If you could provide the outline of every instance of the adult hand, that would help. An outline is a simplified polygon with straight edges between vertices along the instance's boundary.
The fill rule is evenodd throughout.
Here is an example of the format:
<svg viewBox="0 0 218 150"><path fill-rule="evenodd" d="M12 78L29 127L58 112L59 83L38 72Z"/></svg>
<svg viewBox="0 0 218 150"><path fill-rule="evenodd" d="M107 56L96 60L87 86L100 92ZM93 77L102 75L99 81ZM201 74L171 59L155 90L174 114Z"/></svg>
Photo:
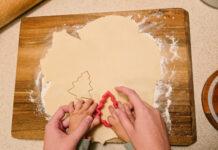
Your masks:
<svg viewBox="0 0 218 150"><path fill-rule="evenodd" d="M131 104L133 105L134 109L134 114L135 119L133 120L130 119L126 111L120 107L119 108L115 110L116 114L119 119L119 120L126 132L135 148L138 150L152 149L153 150L166 150L170 149L168 138L164 122L162 119L159 111L151 106L147 103L144 103L139 96L134 90L122 86L120 87L116 87L115 89L119 92L127 96Z"/></svg>
<svg viewBox="0 0 218 150"><path fill-rule="evenodd" d="M65 126L69 126L69 121L63 124L64 117L66 113L69 113L69 106L65 105L67 106L64 106L60 107L47 124L45 128L44 146L44 150L75 150L77 145L79 142L81 138L82 138L89 128L91 126L93 119L91 116L87 116L84 118L83 119L77 129L72 132L73 133L68 134L67 135Z"/></svg>

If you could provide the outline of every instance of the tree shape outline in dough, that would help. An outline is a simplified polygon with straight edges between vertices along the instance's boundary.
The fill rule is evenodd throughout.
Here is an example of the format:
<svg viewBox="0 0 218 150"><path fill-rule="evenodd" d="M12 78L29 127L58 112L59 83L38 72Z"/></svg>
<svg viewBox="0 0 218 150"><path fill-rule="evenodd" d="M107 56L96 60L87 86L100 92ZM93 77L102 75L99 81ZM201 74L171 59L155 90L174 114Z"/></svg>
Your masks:
<svg viewBox="0 0 218 150"><path fill-rule="evenodd" d="M80 76L78 76L76 80L72 82L73 87L68 90L68 93L74 96L76 100L77 99L82 98L89 99L87 98L92 98L91 92L93 89L93 87L91 85L91 77L88 71L85 71L81 73ZM78 87L76 86L79 86L81 81L85 79L86 80L88 80L88 84L86 85L87 91L84 91L86 92L80 90L79 92L88 93L88 96L83 95L78 93L78 91L74 90ZM84 76L87 76L87 78L84 78ZM86 89L84 88L83 88L84 90Z"/></svg>

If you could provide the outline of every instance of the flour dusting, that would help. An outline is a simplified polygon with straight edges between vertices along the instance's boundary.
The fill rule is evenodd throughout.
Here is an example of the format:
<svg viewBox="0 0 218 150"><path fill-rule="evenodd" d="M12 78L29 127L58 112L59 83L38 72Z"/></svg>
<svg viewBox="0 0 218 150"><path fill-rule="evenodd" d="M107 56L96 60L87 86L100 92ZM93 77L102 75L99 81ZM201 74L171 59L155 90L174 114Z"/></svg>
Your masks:
<svg viewBox="0 0 218 150"><path fill-rule="evenodd" d="M29 93L29 100L33 103L37 103L37 105L36 112L41 114L45 114L45 119L48 120L49 120L50 116L47 115L45 111L45 102L44 98L48 90L51 85L51 81L49 82L45 82L44 76L43 75L41 71L37 74L35 81L36 91L39 93L37 97L34 95L36 95L33 90L30 90Z"/></svg>
<svg viewBox="0 0 218 150"><path fill-rule="evenodd" d="M150 33L146 33L146 30L148 30L154 27L156 28L160 25L155 22L148 24L144 23L149 19L150 15L149 17L144 17L139 23L138 21L139 27L139 32L145 32L145 36L146 36L154 40L159 47L161 51L161 53L165 53L168 52L171 54L170 57L163 54L160 59L161 79L156 83L154 95L154 102L153 106L159 109L166 123L169 133L171 129L171 121L170 117L169 108L171 104L171 100L170 97L173 89L172 88L171 82L174 78L176 74L175 68L175 64L171 69L169 72L168 65L181 58L180 57L178 53L178 43L179 41L173 36L166 35L165 38L170 40L170 44L169 44L163 39L158 38L154 38ZM151 15L151 16L159 18L164 17L162 12L157 12L155 13Z"/></svg>
<svg viewBox="0 0 218 150"><path fill-rule="evenodd" d="M172 54L172 56L170 60L172 63L175 59L176 60L180 59L180 56L178 54L178 40L176 40L174 36L165 36L171 40L170 49L169 50Z"/></svg>

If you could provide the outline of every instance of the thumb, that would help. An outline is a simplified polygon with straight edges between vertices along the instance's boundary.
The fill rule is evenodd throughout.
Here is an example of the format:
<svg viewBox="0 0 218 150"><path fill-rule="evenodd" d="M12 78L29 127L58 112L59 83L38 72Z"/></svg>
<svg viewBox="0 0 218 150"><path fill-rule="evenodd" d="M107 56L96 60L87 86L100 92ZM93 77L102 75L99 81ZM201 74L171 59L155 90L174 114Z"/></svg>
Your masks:
<svg viewBox="0 0 218 150"><path fill-rule="evenodd" d="M77 145L77 144L85 134L87 132L91 125L93 121L93 118L91 116L87 116L80 124L78 128L71 134L69 136L69 140L73 143Z"/></svg>
<svg viewBox="0 0 218 150"><path fill-rule="evenodd" d="M119 120L121 123L123 127L126 131L129 136L130 136L133 130L134 130L134 126L133 125L129 119L126 113L124 112L118 108L119 109L115 109L116 114L119 119Z"/></svg>

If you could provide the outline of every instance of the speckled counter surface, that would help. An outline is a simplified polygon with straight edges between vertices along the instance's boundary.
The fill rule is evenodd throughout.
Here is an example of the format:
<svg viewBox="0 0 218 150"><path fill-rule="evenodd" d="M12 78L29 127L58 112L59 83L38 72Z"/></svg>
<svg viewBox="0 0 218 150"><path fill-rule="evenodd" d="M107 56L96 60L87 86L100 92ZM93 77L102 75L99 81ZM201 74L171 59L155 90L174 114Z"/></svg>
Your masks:
<svg viewBox="0 0 218 150"><path fill-rule="evenodd" d="M142 9L165 8L178 7L186 9L189 13L190 20L191 40L194 86L195 105L196 109L197 131L197 142L187 147L174 147L171 149L177 149L204 150L208 149L213 150L218 150L218 131L211 126L204 115L201 104L201 93L204 83L209 75L218 69L218 10L207 6L198 0L164 0L166 1L158 0L136 0L132 1L128 0L107 0L103 1L97 0L51 0L37 7L26 14L25 16L63 15L68 14L111 11L132 10ZM29 149L34 150L38 150L42 149L43 143L42 141L28 141L15 139L11 137L11 127L13 104L13 99L15 80L19 35L20 19L18 19L2 30L0 32L0 149L5 150L24 150ZM122 145L113 145L111 144L104 146L104 149L124 149ZM101 145L95 145L96 149L103 149Z"/></svg>

